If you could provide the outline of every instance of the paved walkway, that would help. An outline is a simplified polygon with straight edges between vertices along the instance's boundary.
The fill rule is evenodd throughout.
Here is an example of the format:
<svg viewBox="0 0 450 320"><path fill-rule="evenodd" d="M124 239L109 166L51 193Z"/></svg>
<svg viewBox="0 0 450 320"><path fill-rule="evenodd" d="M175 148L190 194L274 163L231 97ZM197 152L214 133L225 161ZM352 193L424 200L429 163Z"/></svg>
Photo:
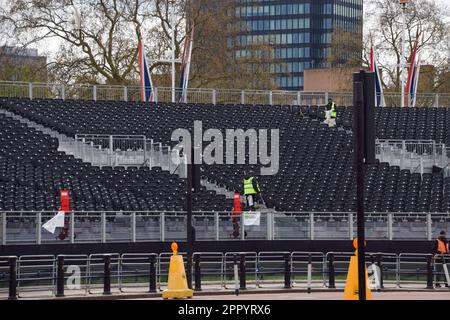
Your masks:
<svg viewBox="0 0 450 320"><path fill-rule="evenodd" d="M232 295L199 296L194 296L192 300L343 300L343 292L314 292L310 294L306 293L287 293L265 294L242 294L238 296ZM450 292L381 292L383 293L373 292L373 300L450 300ZM133 300L160 300L163 298L150 298L148 299L130 299Z"/></svg>

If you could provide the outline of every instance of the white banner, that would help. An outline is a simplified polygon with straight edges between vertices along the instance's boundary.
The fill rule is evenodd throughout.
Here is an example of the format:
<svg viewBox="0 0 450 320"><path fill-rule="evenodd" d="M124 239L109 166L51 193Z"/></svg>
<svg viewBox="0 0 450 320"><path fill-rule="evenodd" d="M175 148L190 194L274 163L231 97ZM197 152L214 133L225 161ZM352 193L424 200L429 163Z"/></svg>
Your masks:
<svg viewBox="0 0 450 320"><path fill-rule="evenodd" d="M244 225L247 226L252 226L254 225L259 226L260 224L260 212L253 212L249 211L251 212L245 212L243 213L244 217Z"/></svg>
<svg viewBox="0 0 450 320"><path fill-rule="evenodd" d="M56 216L49 220L43 225L42 224L42 228L46 229L49 232L53 234L55 233L55 229L58 227L64 227L64 224L65 212L61 211L59 211Z"/></svg>

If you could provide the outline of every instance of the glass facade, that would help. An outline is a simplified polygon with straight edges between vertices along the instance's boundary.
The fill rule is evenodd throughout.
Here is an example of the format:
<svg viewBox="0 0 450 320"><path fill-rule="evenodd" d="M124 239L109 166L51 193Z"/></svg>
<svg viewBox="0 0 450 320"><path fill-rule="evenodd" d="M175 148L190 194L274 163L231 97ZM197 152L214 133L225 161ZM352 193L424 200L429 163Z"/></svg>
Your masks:
<svg viewBox="0 0 450 320"><path fill-rule="evenodd" d="M235 16L238 21L236 38L231 41L235 49L236 58L245 57L248 53L245 46L252 44L268 44L275 48L273 54L277 62L270 66L270 70L275 76L279 88L287 90L303 90L303 73L304 69L329 67L327 59L331 54L333 33L337 30L352 34L362 41L363 0L258 0L235 0ZM346 52L341 59L343 63L352 56L360 55L360 52L350 53Z"/></svg>

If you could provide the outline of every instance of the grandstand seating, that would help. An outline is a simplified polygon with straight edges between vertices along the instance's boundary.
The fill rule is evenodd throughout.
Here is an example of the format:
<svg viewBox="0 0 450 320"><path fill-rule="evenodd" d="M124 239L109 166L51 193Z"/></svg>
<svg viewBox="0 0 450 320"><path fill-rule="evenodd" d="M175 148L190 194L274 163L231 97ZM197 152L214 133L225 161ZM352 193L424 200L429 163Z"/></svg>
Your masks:
<svg viewBox="0 0 450 320"><path fill-rule="evenodd" d="M324 108L315 106L279 106L148 104L131 102L0 99L0 107L72 137L76 134L113 134L144 135L164 144L175 145L170 139L172 131L178 128L192 129L194 120L202 120L204 130L209 128L226 129L231 128L280 129L280 165L278 175L259 177L266 205L279 211L313 211L324 212L355 211L356 199L352 153L351 108L338 107L338 128L329 128L321 123ZM0 150L0 172L7 177L0 182L6 210L26 208L23 194L34 185L49 191L45 193L36 192L36 200L45 197L46 201L35 201L35 210L56 206L55 189L65 183L74 191L74 210L178 210L183 204L184 181L159 170L112 168L95 168L56 151L56 142L47 136L21 126L9 125L1 129L3 142L13 141ZM450 212L449 192L450 180L437 173L421 175L384 163L366 165L365 205L367 211L396 212ZM450 126L450 112L445 109L428 108L422 109L378 108L376 114L377 137L382 138L409 139L431 139L447 143L447 122ZM231 190L241 191L242 178L246 170L259 175L258 165L215 165L202 167L202 174L210 180ZM197 202L197 209L214 210L230 208L217 194L204 191ZM3 123L10 124L12 120L3 118ZM30 143L23 137L34 136Z"/></svg>
<svg viewBox="0 0 450 320"><path fill-rule="evenodd" d="M126 170L122 167L111 168L107 167L99 169L63 153L57 151L58 140L42 133L6 116L0 114L0 211L41 211L58 209L59 203L58 189L65 187L70 190L73 209L77 211L144 211L165 210L170 211L183 210L185 203L186 186L185 181L158 168L144 168L130 167ZM221 211L230 209L230 204L225 198L203 188L201 193L195 195L194 210L212 210Z"/></svg>

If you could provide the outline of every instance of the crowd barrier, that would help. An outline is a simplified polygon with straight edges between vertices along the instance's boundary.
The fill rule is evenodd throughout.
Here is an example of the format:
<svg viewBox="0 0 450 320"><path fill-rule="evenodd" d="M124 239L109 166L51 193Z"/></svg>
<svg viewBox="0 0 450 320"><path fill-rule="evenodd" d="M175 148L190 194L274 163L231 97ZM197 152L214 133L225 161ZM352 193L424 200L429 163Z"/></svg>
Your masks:
<svg viewBox="0 0 450 320"><path fill-rule="evenodd" d="M97 295L110 295L114 293L132 293L161 292L166 287L171 253L141 253L123 254L111 253L109 254L74 255L37 255L0 257L0 298L11 299L38 297L63 297ZM238 264L239 290L259 289L304 289L310 292L316 289L344 289L350 258L354 253L349 252L263 252L194 252L190 258L192 263L192 272L188 277L188 282L195 291L221 290L232 289L234 282L234 265ZM373 290L394 289L434 289L435 276L445 283L446 279L442 266L450 255L434 256L430 254L398 254L375 252L367 252L365 261L369 271L369 284ZM180 252L186 265L188 257L185 252Z"/></svg>

